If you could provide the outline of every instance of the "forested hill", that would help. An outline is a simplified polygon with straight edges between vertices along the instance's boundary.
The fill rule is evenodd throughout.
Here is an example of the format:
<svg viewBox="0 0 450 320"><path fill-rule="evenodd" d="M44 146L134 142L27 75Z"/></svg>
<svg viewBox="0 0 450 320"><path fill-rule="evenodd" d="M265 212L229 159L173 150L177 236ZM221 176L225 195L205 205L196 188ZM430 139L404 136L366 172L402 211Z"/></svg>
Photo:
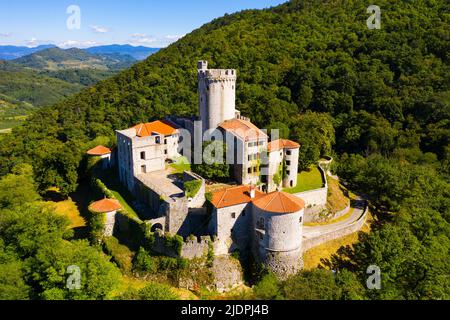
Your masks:
<svg viewBox="0 0 450 320"><path fill-rule="evenodd" d="M78 145L99 135L113 135L113 129L126 127L136 122L162 117L167 114L189 114L197 112L196 78L196 60L203 59L210 61L211 67L238 68L237 107L261 127L282 123L295 126L295 116L307 110L326 112L339 119L342 126L336 128L344 133L337 145L337 150L363 152L370 148L386 153L392 152L389 142L371 143L363 128L358 129L346 128L356 121L364 121L359 116L354 119L355 112L363 110L376 116L380 126L387 125L393 130L406 129L417 130L420 137L420 147L443 158L448 137L444 121L448 119L449 83L449 68L448 63L449 41L448 4L444 1L398 1L393 4L386 0L378 3L382 10L382 30L369 30L366 25L367 15L365 5L358 1L293 1L271 9L245 11L214 20L126 71L57 105L38 112L24 127L16 130L13 135L15 140L22 141L22 136L28 145L2 151L21 158L29 156L36 158L34 144L39 143L53 148L65 148L71 144ZM7 172L12 167L8 166L2 165L2 173Z"/></svg>
<svg viewBox="0 0 450 320"><path fill-rule="evenodd" d="M334 169L352 188L369 195L376 220L372 232L353 249L344 250L329 263L334 270L348 269L359 279L356 285L349 276L345 290L329 297L354 298L418 299L433 298L449 299L450 208L448 186L450 121L449 64L450 5L447 0L377 1L382 13L381 30L369 30L366 24L368 3L356 0L303 0L290 2L268 10L249 10L219 18L205 25L126 71L51 107L41 109L21 127L13 130L12 134L0 135L0 174L8 174L18 163L27 162L33 165L35 179L41 191L56 185L64 193L74 192L81 169L79 165L87 148L114 135L114 130L170 114L186 115L197 112L196 63L200 59L209 61L211 67L238 69L237 108L261 127L282 128L284 134L301 143L300 166L304 168L324 154L333 154L337 164ZM383 290L365 291L366 267L373 263L382 269ZM301 288L301 282L294 282L283 289L292 299L316 287Z"/></svg>

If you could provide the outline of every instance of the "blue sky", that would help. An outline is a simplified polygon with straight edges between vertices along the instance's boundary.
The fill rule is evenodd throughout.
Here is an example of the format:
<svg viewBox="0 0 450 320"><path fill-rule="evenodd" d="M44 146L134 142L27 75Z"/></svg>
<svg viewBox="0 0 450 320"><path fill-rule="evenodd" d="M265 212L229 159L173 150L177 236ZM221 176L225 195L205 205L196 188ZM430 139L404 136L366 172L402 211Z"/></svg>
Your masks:
<svg viewBox="0 0 450 320"><path fill-rule="evenodd" d="M204 24L227 13L231 13L245 9L259 9L277 5L287 0L214 0L210 1L188 0L164 0L160 1L152 0L70 0L0 0L0 45L23 45L32 46L51 43L64 47L86 47L113 43L124 44L142 45L152 47L163 47ZM80 29L68 29L67 21L71 15L67 13L67 8L71 5L77 5L80 10Z"/></svg>

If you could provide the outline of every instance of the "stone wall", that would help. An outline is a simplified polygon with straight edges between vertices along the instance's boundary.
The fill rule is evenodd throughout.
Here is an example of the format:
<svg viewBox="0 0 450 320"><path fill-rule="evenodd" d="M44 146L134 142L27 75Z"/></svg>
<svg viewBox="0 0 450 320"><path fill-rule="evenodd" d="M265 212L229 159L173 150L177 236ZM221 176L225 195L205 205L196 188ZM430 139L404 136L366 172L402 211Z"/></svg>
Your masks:
<svg viewBox="0 0 450 320"><path fill-rule="evenodd" d="M203 236L199 238L195 237L196 238L189 238L184 242L181 254L182 257L188 259L200 258L205 257L208 253L210 242L212 241L211 237L207 236Z"/></svg>
<svg viewBox="0 0 450 320"><path fill-rule="evenodd" d="M181 254L179 254L172 248L167 247L165 244L165 236L163 232L157 229L154 233L155 239L151 248L154 252L170 257L177 258L181 257L187 259L202 258L206 258L211 243L215 247L210 236L194 237L189 238L184 242L182 247Z"/></svg>
<svg viewBox="0 0 450 320"><path fill-rule="evenodd" d="M196 195L192 198L187 199L189 202L188 207L191 208L199 208L203 206L206 200L205 196L206 184L204 179L200 176L192 172L185 171L183 174L183 180L184 182L196 180L201 181L201 186L199 190Z"/></svg>
<svg viewBox="0 0 450 320"><path fill-rule="evenodd" d="M366 221L368 213L368 208L366 207L363 213L360 218L356 221L349 225L345 225L341 228L337 230L334 230L330 232L321 234L313 238L303 240L303 252L304 252L312 248L329 241L340 238L345 236L359 231L363 226Z"/></svg>

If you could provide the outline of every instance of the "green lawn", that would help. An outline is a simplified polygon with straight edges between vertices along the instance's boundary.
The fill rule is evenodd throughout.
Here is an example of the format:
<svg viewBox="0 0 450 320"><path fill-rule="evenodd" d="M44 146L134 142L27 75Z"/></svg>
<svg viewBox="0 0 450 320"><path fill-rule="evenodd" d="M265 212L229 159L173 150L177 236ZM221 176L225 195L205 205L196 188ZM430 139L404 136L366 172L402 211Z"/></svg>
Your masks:
<svg viewBox="0 0 450 320"><path fill-rule="evenodd" d="M170 164L170 168L171 166L176 172L177 173L182 173L185 171L190 171L191 169L190 163L189 162L187 158L183 156L179 157L180 158L175 159L174 163Z"/></svg>
<svg viewBox="0 0 450 320"><path fill-rule="evenodd" d="M298 174L297 181L297 186L290 188L283 189L283 191L289 193L293 194L310 190L321 188L323 185L323 180L320 172L317 166L310 166L310 171L304 171Z"/></svg>
<svg viewBox="0 0 450 320"><path fill-rule="evenodd" d="M137 218L139 218L139 216L129 203L133 202L134 198L131 194L119 181L116 172L112 170L102 171L99 175L99 177L110 191L112 192L114 196L120 203L127 212Z"/></svg>

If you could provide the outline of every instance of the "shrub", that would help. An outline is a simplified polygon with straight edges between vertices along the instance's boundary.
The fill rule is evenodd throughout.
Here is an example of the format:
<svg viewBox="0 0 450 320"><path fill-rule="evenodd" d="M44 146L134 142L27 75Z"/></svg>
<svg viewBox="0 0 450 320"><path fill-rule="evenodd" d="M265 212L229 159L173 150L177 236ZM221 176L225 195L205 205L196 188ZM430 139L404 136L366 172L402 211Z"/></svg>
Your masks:
<svg viewBox="0 0 450 320"><path fill-rule="evenodd" d="M118 239L114 237L107 237L103 239L103 246L104 250L107 254L112 256L113 260L121 270L125 273L130 273L132 266L132 252L125 246L119 243Z"/></svg>
<svg viewBox="0 0 450 320"><path fill-rule="evenodd" d="M278 280L274 274L270 273L263 277L259 283L254 287L254 293L257 299L267 300L271 300L282 299L281 289L280 284Z"/></svg>
<svg viewBox="0 0 450 320"><path fill-rule="evenodd" d="M140 247L138 252L135 257L133 261L133 270L135 271L149 273L155 273L157 270L157 265L154 260L146 250L142 247Z"/></svg>
<svg viewBox="0 0 450 320"><path fill-rule="evenodd" d="M166 285L157 283L152 283L139 290L134 289L130 289L122 295L117 298L123 300L177 300L181 298L172 291L170 287Z"/></svg>

